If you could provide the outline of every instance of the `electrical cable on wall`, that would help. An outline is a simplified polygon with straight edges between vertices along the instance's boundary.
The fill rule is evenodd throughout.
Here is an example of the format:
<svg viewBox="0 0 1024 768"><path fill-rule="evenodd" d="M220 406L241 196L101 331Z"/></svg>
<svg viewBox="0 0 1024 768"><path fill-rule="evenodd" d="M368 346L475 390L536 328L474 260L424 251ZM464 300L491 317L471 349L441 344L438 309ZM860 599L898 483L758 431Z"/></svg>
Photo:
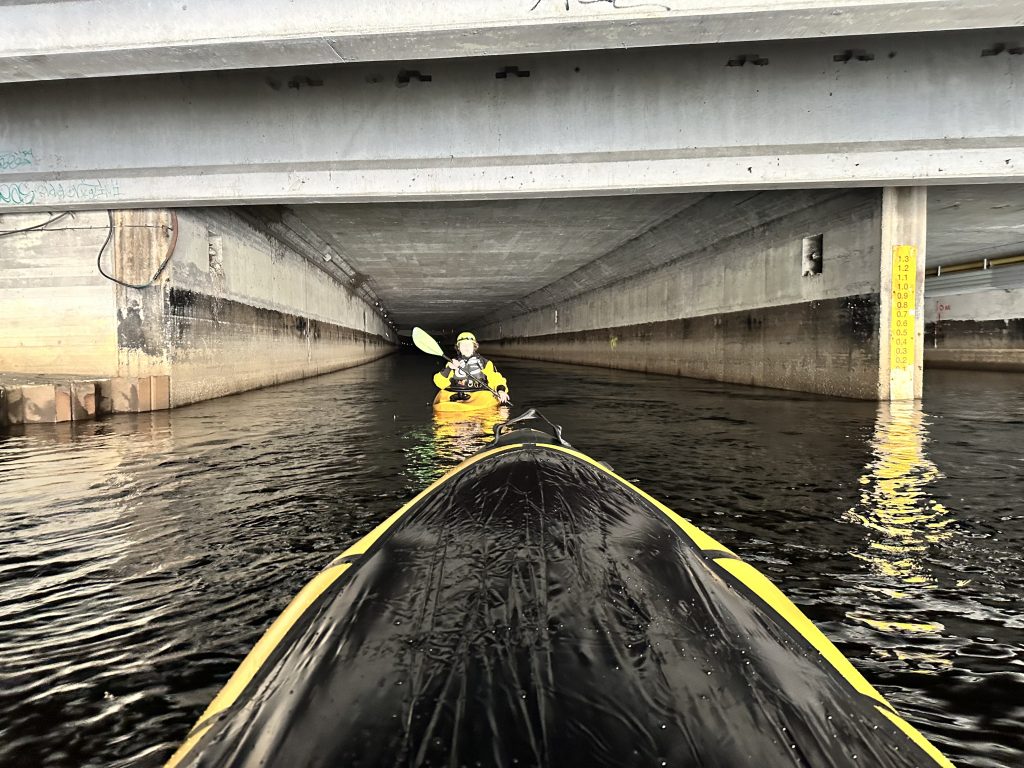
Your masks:
<svg viewBox="0 0 1024 768"><path fill-rule="evenodd" d="M73 212L66 211L55 215L51 214L51 218L44 222L31 226L9 231L0 232L0 238L11 236L18 234L45 229L48 226L68 216L73 216Z"/></svg>
<svg viewBox="0 0 1024 768"><path fill-rule="evenodd" d="M97 269L104 277L122 286L135 289L143 289L151 286L161 275L169 263L176 247L178 236L178 219L176 213L172 210L171 238L164 259L155 273L147 283L135 284L120 280L104 271L102 264L102 257L113 237L114 231L113 211L108 209L108 233L97 255Z"/></svg>

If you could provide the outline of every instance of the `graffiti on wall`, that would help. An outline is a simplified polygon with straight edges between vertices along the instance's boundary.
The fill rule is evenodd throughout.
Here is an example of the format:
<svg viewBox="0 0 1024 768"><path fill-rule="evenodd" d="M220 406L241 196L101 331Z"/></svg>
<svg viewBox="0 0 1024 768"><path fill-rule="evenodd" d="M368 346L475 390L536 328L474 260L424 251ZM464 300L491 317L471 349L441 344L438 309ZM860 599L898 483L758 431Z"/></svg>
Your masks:
<svg viewBox="0 0 1024 768"><path fill-rule="evenodd" d="M30 182L0 183L0 204L20 206L35 205L66 204L80 202L102 202L120 199L119 183L115 180L100 180Z"/></svg>
<svg viewBox="0 0 1024 768"><path fill-rule="evenodd" d="M12 170L27 166L34 165L34 157L32 149L19 149L17 150L0 150L0 170Z"/></svg>

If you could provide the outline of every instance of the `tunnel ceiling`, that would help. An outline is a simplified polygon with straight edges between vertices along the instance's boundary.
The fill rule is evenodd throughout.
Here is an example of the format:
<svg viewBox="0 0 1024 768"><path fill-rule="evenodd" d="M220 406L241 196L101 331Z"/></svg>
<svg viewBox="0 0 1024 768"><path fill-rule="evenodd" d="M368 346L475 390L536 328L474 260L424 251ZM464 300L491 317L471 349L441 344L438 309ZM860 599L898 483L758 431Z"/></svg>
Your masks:
<svg viewBox="0 0 1024 768"><path fill-rule="evenodd" d="M946 265L985 258L995 258L1024 253L1024 185L971 185L967 186L929 187L927 260L929 265Z"/></svg>
<svg viewBox="0 0 1024 768"><path fill-rule="evenodd" d="M401 326L419 325L439 331L470 322L549 284L646 231L693 202L687 195L606 197L436 203L311 205L292 207L292 211L358 271L368 277L370 285Z"/></svg>
<svg viewBox="0 0 1024 768"><path fill-rule="evenodd" d="M442 332L514 309L574 287L579 290L621 277L623 270L651 268L644 261L644 249L633 243L662 221L693 206L695 236L707 237L708 222L702 222L700 202L708 195L690 194L433 203L373 204L327 204L296 206L290 210L307 226L339 252L358 272L362 273L401 327L419 325ZM930 187L927 259L930 266L1024 253L1024 185ZM769 198L745 192L742 208L756 214ZM624 254L625 264L613 263L612 251ZM826 190L798 194L829 194Z"/></svg>

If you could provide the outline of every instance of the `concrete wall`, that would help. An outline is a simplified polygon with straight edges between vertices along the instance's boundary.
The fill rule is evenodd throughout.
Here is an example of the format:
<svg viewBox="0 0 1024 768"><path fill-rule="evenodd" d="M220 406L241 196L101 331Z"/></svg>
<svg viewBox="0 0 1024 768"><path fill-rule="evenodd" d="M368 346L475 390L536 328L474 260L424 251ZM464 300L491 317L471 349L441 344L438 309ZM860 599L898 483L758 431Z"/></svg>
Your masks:
<svg viewBox="0 0 1024 768"><path fill-rule="evenodd" d="M1024 287L948 294L926 299L925 308L926 327L924 349L925 363L931 367L1024 371Z"/></svg>
<svg viewBox="0 0 1024 768"><path fill-rule="evenodd" d="M167 303L169 337L173 375L172 402L176 405L318 374L362 363L390 352L390 329L373 309L310 262L224 209L200 209L178 212L180 236Z"/></svg>
<svg viewBox="0 0 1024 768"><path fill-rule="evenodd" d="M379 357L393 350L394 334L372 307L316 264L319 254L301 254L227 209L114 211L113 230L101 262L110 276L142 288L119 285L98 273L96 258L110 230L107 212L79 213L54 223L49 229L0 238L0 371L29 374L79 374L82 378L115 377L145 386L169 377L171 407L351 366ZM0 233L47 220L41 215L0 216ZM147 410L146 399L132 410Z"/></svg>
<svg viewBox="0 0 1024 768"><path fill-rule="evenodd" d="M0 215L0 370L36 373L84 373L107 376L117 374L117 329L112 284L96 271L96 256L108 233L107 214L101 212L80 212L57 221L46 231L33 231L7 236L2 233L42 224L52 217L50 213Z"/></svg>
<svg viewBox="0 0 1024 768"><path fill-rule="evenodd" d="M880 315L887 305L881 296L882 190L764 192L757 200L733 193L714 196L723 222L743 220L742 207L758 205L771 214L717 241L707 233L693 237L698 224L685 210L625 247L640 252L659 248L674 257L664 265L537 310L489 324L479 331L487 353L614 367L871 399L880 397ZM802 277L802 239L822 234L824 251L822 274ZM687 249L694 239L707 244L692 252Z"/></svg>

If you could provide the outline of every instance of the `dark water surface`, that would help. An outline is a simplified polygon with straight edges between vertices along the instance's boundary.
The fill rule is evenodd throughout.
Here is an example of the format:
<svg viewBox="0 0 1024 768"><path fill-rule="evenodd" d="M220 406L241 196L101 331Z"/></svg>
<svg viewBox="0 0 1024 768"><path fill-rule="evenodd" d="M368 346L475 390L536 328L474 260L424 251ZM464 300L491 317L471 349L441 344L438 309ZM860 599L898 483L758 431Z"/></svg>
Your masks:
<svg viewBox="0 0 1024 768"><path fill-rule="evenodd" d="M493 417L466 424L435 422L429 408L431 362L404 354L349 371L162 413L40 428L0 437L0 766L150 766L165 760L270 622L325 563L428 483L482 445ZM823 629L897 708L960 766L1024 766L1024 376L928 371L924 407L870 404L590 368L510 361L503 364L518 406L535 406L564 428L569 440L680 512L768 574Z"/></svg>

